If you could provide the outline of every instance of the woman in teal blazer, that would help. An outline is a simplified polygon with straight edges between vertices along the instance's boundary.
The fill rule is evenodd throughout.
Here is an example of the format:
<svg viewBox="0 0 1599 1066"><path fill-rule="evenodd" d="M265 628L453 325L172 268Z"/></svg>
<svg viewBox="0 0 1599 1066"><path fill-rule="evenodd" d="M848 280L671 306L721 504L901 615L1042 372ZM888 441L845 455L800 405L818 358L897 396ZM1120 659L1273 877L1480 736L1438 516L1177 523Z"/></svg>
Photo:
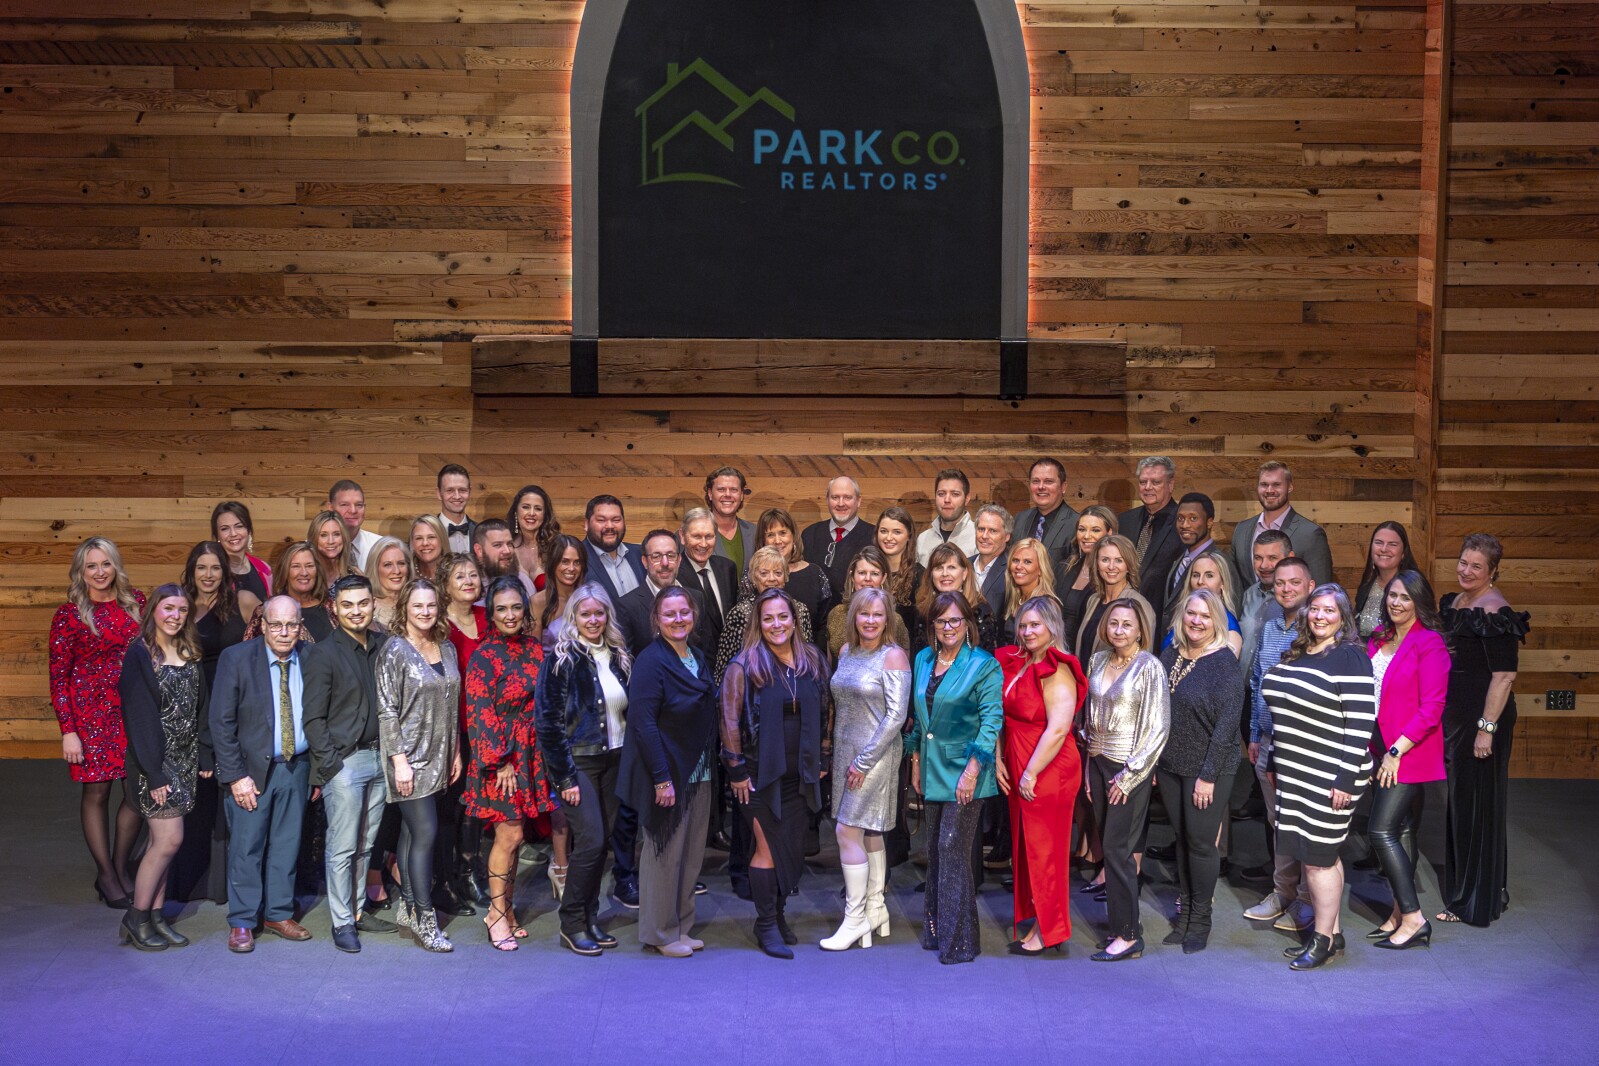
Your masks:
<svg viewBox="0 0 1599 1066"><path fill-rule="evenodd" d="M913 669L914 728L906 738L906 749L912 759L911 783L926 800L929 866L926 884L924 948L939 951L940 963L970 962L981 950L971 856L984 805L976 801L997 795L994 761L1003 718L1001 667L992 655L978 647L977 617L961 591L939 593L930 610L930 646L917 654Z"/></svg>

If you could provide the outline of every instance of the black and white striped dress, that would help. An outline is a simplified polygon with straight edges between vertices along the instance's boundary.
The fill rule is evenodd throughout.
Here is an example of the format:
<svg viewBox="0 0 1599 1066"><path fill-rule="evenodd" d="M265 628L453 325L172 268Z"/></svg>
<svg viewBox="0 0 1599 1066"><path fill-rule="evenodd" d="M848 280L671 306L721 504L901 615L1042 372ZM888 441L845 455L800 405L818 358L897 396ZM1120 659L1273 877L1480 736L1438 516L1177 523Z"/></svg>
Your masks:
<svg viewBox="0 0 1599 1066"><path fill-rule="evenodd" d="M1319 867L1332 866L1347 835L1355 804L1334 811L1329 792L1335 788L1357 798L1368 784L1372 768L1370 741L1377 720L1371 660L1357 644L1348 643L1277 665L1264 676L1261 693L1273 716L1273 769L1277 776L1277 854Z"/></svg>

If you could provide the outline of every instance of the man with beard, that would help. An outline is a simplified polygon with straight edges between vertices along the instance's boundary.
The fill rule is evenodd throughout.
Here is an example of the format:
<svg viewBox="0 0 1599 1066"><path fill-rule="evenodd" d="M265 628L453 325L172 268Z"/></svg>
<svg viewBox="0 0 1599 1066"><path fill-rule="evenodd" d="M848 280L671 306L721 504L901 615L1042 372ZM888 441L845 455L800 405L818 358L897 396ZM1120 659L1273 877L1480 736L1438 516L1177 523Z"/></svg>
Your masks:
<svg viewBox="0 0 1599 1066"><path fill-rule="evenodd" d="M588 574L590 579L599 582L606 590L613 604L620 604L625 596L643 583L645 574L638 546L625 543L626 524L623 504L615 496L603 494L594 497L588 502L585 512L585 549L588 554Z"/></svg>

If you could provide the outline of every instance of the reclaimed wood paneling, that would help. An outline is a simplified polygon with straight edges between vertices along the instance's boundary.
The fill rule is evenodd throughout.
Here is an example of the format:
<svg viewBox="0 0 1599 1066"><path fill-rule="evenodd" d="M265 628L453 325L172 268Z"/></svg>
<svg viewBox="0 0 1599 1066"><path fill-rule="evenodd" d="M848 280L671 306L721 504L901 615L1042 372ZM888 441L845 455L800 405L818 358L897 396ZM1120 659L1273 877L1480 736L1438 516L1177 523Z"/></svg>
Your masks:
<svg viewBox="0 0 1599 1066"><path fill-rule="evenodd" d="M1594 559L1599 552L1599 499L1591 490L1599 468L1599 443L1592 432L1599 408L1599 320L1594 311L1599 262L1599 155L1595 151L1599 96L1599 9L1591 5L1497 1L1454 5L1447 137L1449 142L1442 297L1435 547L1437 578L1443 587L1453 586L1453 559L1463 535L1483 529L1500 535L1507 551L1500 584L1515 607L1532 612L1534 630L1522 653L1517 689L1521 720L1512 770L1527 777L1599 776L1595 705L1599 700L1599 618L1593 617ZM1544 704L1547 689L1576 690L1576 712L1551 712Z"/></svg>

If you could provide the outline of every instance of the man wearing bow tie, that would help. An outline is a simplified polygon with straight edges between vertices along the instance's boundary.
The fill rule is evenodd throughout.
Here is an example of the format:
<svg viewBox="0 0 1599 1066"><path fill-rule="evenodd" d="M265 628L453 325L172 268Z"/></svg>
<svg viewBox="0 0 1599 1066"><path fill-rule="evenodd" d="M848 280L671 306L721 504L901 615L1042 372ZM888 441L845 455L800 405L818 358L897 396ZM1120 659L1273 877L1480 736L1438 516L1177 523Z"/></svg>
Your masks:
<svg viewBox="0 0 1599 1066"><path fill-rule="evenodd" d="M471 496L470 477L468 471L460 464L448 463L440 469L437 476L437 494L441 507L438 517L446 529L450 552L469 553L473 528L477 524L465 515Z"/></svg>

